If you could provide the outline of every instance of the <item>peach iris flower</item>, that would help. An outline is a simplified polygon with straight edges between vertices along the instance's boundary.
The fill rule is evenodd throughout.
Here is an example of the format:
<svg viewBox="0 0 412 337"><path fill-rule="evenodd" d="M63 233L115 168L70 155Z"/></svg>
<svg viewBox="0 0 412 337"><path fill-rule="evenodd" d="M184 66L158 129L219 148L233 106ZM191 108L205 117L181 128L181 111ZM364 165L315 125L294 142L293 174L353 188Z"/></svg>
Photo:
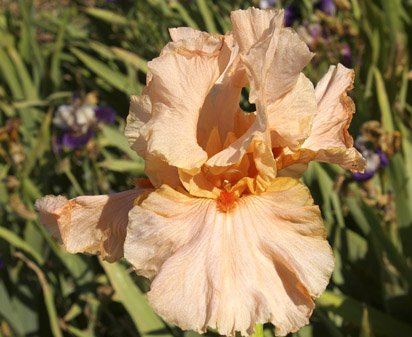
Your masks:
<svg viewBox="0 0 412 337"><path fill-rule="evenodd" d="M146 173L154 188L139 188L107 196L86 196L68 200L63 197L46 196L36 203L42 220L69 252L98 253L111 262L124 256L134 267L137 273L152 280L148 298L155 311L166 320L182 328L205 332L207 327L215 328L220 334L232 336L238 331L245 335L252 334L256 323L272 322L275 326L277 335L285 335L307 324L314 307L314 301L326 288L334 266L332 251L328 243L319 208L314 203L307 188L298 179L310 160L335 163L352 170L363 170L364 160L352 146L352 139L347 130L354 111L353 101L346 95L353 82L353 71L341 65L332 66L315 88L302 71L313 55L294 31L283 26L283 11L265 11L252 8L231 13L233 32L223 35L213 35L188 28L170 29L172 41L165 46L159 57L148 63L147 85L140 97L132 97L126 132L131 145L146 161ZM245 113L239 106L242 87L250 87L250 102L256 105L255 113Z"/></svg>

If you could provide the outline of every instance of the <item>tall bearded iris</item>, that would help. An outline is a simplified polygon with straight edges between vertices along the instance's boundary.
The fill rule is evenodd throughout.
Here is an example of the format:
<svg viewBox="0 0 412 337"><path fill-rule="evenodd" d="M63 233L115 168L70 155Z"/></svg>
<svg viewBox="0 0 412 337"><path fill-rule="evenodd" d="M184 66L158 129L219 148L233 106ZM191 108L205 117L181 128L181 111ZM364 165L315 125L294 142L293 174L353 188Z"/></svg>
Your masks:
<svg viewBox="0 0 412 337"><path fill-rule="evenodd" d="M354 171L363 170L364 162L361 156L352 146L352 139L347 131L354 109L353 101L345 94L352 86L354 72L340 65L332 66L316 88L301 71L312 58L312 54L294 31L283 27L283 11L265 11L252 8L231 13L233 32L225 35L213 35L188 28L170 29L172 41L167 44L159 57L148 63L147 84L141 96L132 98L126 133L132 147L146 162L146 173L154 188L139 188L107 196L87 196L68 200L63 197L46 196L36 204L43 221L69 252L99 253L111 262L125 256L138 273L152 280L149 301L160 316L182 328L204 332L209 327L216 328L221 335L234 335L237 330L244 335L252 334L256 323L272 322L278 335L285 335L307 324L314 307L313 299L319 296L327 286L334 264L332 252L328 243L319 208L315 206L308 190L298 179L310 160L332 162ZM250 87L250 103L257 105L254 113L246 113L238 106L243 87Z"/></svg>

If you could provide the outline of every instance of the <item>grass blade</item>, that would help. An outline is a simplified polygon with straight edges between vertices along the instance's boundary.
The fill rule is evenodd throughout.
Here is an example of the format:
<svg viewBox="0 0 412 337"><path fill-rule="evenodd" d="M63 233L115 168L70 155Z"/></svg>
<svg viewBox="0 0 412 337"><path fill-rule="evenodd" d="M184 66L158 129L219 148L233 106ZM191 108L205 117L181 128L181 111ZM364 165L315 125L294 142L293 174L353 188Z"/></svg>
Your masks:
<svg viewBox="0 0 412 337"><path fill-rule="evenodd" d="M36 251L26 242L13 232L8 229L4 227L0 227L0 238L1 238L5 240L11 245L16 248L21 250L31 255L40 265L44 264L44 260L42 256Z"/></svg>
<svg viewBox="0 0 412 337"><path fill-rule="evenodd" d="M166 336L171 334L167 332L168 329L164 322L155 314L147 302L146 298L140 290L135 284L124 266L119 263L115 263L111 264L106 262L100 261L101 264L110 280L111 283L121 301L130 315L141 336L144 337Z"/></svg>
<svg viewBox="0 0 412 337"><path fill-rule="evenodd" d="M389 337L412 336L412 326L397 320L386 314L369 306L359 302L349 297L328 291L326 291L317 301L317 305L323 309L341 317L348 323L350 323L358 327L361 327L363 322L363 317L364 307L368 312L370 329L377 334Z"/></svg>

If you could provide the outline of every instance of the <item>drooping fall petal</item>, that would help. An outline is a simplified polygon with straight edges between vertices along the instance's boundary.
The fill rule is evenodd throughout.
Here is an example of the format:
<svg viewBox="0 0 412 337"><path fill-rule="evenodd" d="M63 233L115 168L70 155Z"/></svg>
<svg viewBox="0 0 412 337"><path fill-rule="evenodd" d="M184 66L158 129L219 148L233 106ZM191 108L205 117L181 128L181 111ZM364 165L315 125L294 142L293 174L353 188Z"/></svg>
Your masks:
<svg viewBox="0 0 412 337"><path fill-rule="evenodd" d="M133 201L145 190L137 189L127 191L109 195L89 196L83 196L68 200L62 196L46 196L36 202L36 207L39 213L41 223L44 224L49 231L64 247L69 253L80 253L99 254L105 259L109 261L113 261L117 260L123 256L123 245L126 235L126 229L128 221L128 212L133 206Z"/></svg>
<svg viewBox="0 0 412 337"><path fill-rule="evenodd" d="M333 258L330 247L325 239L325 232L318 207L314 205L307 189L296 180L289 178L277 178L268 191L258 196L246 196L234 201L233 208L227 212L222 212L217 201L204 198L194 198L172 189L165 185L148 196L139 206L135 206L130 213L130 220L125 245L125 256L133 265L138 273L153 279L149 295L149 300L157 312L165 319L184 329L203 331L208 327L216 328L221 335L233 335L237 330L246 335L252 333L256 323L271 322L275 325L277 334L282 336L307 324L314 305L312 298L319 296L326 286L333 268Z"/></svg>

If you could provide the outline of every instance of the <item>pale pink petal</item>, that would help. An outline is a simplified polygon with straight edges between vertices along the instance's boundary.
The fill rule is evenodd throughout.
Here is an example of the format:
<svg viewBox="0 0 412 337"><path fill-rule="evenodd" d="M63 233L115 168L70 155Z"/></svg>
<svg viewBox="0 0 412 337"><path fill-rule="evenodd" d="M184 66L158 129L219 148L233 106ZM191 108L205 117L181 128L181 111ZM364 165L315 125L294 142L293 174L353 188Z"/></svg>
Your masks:
<svg viewBox="0 0 412 337"><path fill-rule="evenodd" d="M256 9L252 8L247 10L240 10L232 12L231 17L234 30L234 36L236 41L239 45L242 53L244 54L248 53L250 48L263 38L276 34L272 31L276 25L280 28L283 20L283 12L260 11ZM207 166L229 166L240 162L247 151L252 151L251 146L254 139L258 139L265 142L268 139L266 134L267 128L267 117L261 104L257 108L257 113L254 122L244 134L239 137L236 141L226 148L212 157L207 162ZM258 64L262 64L262 60L258 60ZM237 109L238 113L242 113L238 107ZM241 60L244 61L244 55ZM236 107L238 106L238 102L236 102Z"/></svg>
<svg viewBox="0 0 412 337"><path fill-rule="evenodd" d="M144 190L135 189L110 195L88 196L83 196L68 200L61 196L46 196L36 202L36 209L38 210L40 218L40 223L44 224L48 230L69 253L81 253L100 254L105 260L112 261L120 259L123 255L123 245L126 235L126 229L128 221L128 212L133 206L135 200Z"/></svg>
<svg viewBox="0 0 412 337"><path fill-rule="evenodd" d="M333 257L326 239L319 208L315 206L306 188L296 180L289 178L277 178L269 191L258 196L245 196L235 201L234 208L227 212L221 212L217 201L203 198L194 198L165 186L150 194L139 206L135 206L129 214L130 219L125 246L125 256L133 265L138 273L153 279L148 298L155 310L166 320L182 328L204 332L208 326L216 329L221 335L233 336L237 330L244 335L252 334L256 323L273 322L277 335L285 335L307 324L314 306L312 298L319 296L325 288L333 268Z"/></svg>
<svg viewBox="0 0 412 337"><path fill-rule="evenodd" d="M331 66L328 72L321 80L316 87L316 96L318 104L318 111L313 121L311 134L301 147L317 152L316 160L340 164L343 168L360 171L364 168L365 163L362 157L353 146L353 140L348 131L349 126L355 109L353 101L346 93L353 88L354 73L353 70L347 68L340 64L337 66Z"/></svg>
<svg viewBox="0 0 412 337"><path fill-rule="evenodd" d="M147 92L152 104L152 118L140 129L140 133L147 141L147 151L174 166L189 169L198 168L207 160L207 154L197 143L197 127L200 111L206 96L220 74L219 65L219 51L208 53L201 51L193 51L178 47L179 41L170 46L167 52L163 52L161 56L148 63L152 76ZM220 46L223 42L219 40Z"/></svg>

